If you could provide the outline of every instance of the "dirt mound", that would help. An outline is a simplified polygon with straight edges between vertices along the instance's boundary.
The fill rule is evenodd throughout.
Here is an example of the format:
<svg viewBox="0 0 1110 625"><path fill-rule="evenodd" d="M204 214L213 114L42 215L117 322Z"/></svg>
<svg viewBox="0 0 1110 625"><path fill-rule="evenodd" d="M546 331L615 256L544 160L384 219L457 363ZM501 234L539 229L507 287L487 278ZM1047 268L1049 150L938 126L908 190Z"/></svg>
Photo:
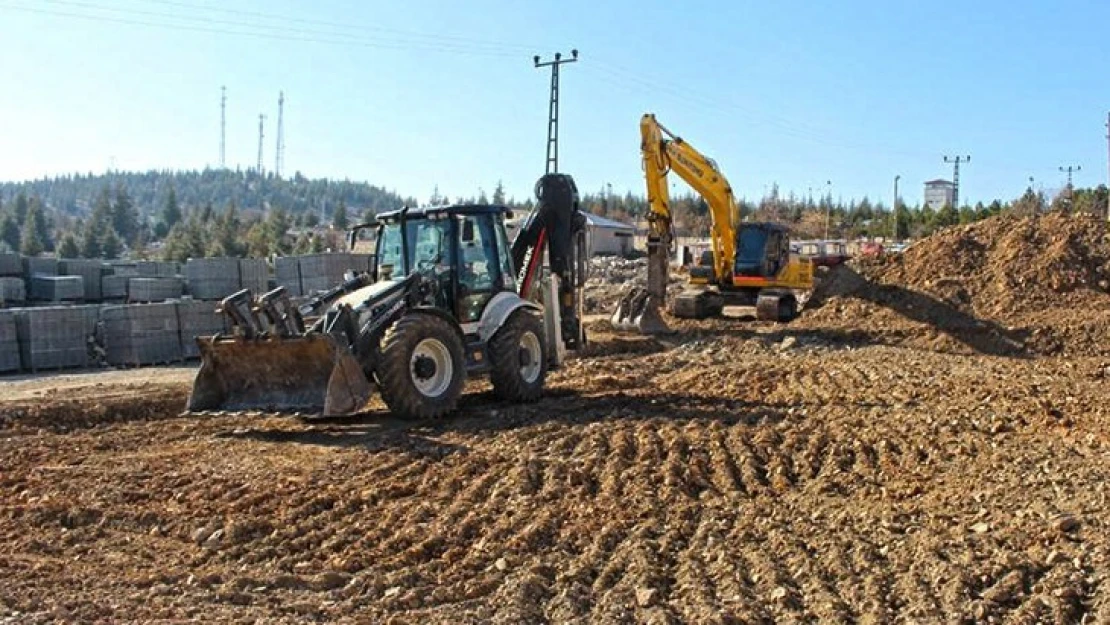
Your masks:
<svg viewBox="0 0 1110 625"><path fill-rule="evenodd" d="M966 226L946 229L912 246L902 255L862 261L830 271L816 288L802 324L867 327L881 338L937 349L1002 354L1104 354L1110 332L1110 237L1102 220L1087 216L1052 214L1036 217L1001 216Z"/></svg>

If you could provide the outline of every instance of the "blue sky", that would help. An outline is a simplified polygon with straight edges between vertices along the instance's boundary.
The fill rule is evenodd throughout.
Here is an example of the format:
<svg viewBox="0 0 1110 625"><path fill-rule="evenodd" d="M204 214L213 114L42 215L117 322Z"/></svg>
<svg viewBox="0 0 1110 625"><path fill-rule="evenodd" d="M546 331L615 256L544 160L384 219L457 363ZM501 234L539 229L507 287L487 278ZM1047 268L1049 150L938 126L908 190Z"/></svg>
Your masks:
<svg viewBox="0 0 1110 625"><path fill-rule="evenodd" d="M436 187L453 197L504 184L511 195L525 197L543 168L549 73L532 67L531 56L579 48L582 59L562 72L560 165L586 190L643 191L638 149L638 117L648 111L718 162L741 196L757 198L777 182L783 193L821 193L829 180L834 196L890 200L894 176L900 175L904 201L918 203L923 180L952 176L941 155L970 154L973 160L961 170L962 196L970 201L1017 197L1032 177L1048 190L1063 186L1059 166L1080 165L1076 185L1102 184L1107 178L1106 118L1110 96L1105 64L1110 55L1110 2L1042 2L653 2L649 1L471 2L319 0L311 4L278 0L0 0L0 179L13 180L79 171L200 168L218 163L220 85L228 86L228 163L247 168L256 161L258 114L267 113L264 165L273 168L277 91L285 90L286 172L369 181L424 200Z"/></svg>

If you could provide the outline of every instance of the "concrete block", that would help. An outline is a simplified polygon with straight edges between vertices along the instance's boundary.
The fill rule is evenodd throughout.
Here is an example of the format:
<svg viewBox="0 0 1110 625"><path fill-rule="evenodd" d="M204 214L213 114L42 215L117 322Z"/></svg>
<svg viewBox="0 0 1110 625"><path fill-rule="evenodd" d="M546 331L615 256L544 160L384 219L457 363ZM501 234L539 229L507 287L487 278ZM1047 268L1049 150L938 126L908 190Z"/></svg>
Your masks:
<svg viewBox="0 0 1110 625"><path fill-rule="evenodd" d="M14 311L0 311L0 372L18 371L21 367L21 359Z"/></svg>
<svg viewBox="0 0 1110 625"><path fill-rule="evenodd" d="M135 366L179 362L182 358L176 301L153 304L140 304L117 306L106 306L101 310L102 334L106 361L113 365Z"/></svg>
<svg viewBox="0 0 1110 625"><path fill-rule="evenodd" d="M328 290L342 283L344 274L349 270L356 269L354 260L350 253L311 254L299 257L302 289L303 295L311 295Z"/></svg>
<svg viewBox="0 0 1110 625"><path fill-rule="evenodd" d="M19 277L0 277L0 306L6 306L14 304L23 304L26 300L26 289L24 280Z"/></svg>
<svg viewBox="0 0 1110 625"><path fill-rule="evenodd" d="M109 272L109 266L102 261L96 260L75 260L68 259L59 261L59 275L72 276L80 276L83 280L84 294L83 298L88 302L100 301L102 297L102 278Z"/></svg>
<svg viewBox="0 0 1110 625"><path fill-rule="evenodd" d="M126 275L104 275L101 281L101 296L104 301L117 301L121 302L127 299L128 283L132 278Z"/></svg>
<svg viewBox="0 0 1110 625"><path fill-rule="evenodd" d="M203 259L189 259L186 264L185 271L188 291L195 299L218 300L234 293L240 289L239 258L205 258Z"/></svg>
<svg viewBox="0 0 1110 625"><path fill-rule="evenodd" d="M139 261L136 263L137 269L137 273L139 277L154 278L162 278L175 277L180 274L180 269L178 263L171 261Z"/></svg>
<svg viewBox="0 0 1110 625"><path fill-rule="evenodd" d="M118 276L135 277L141 277L139 272L138 263L135 261L114 260L109 262L111 273Z"/></svg>
<svg viewBox="0 0 1110 625"><path fill-rule="evenodd" d="M99 310L99 306L54 306L14 310L22 365L24 369L35 371L41 369L57 369L88 366L89 362L88 353L88 340L96 331Z"/></svg>
<svg viewBox="0 0 1110 625"><path fill-rule="evenodd" d="M71 301L78 301L84 298L85 290L82 276L64 276L35 274L30 277L29 299L36 301L48 301L52 302Z"/></svg>
<svg viewBox="0 0 1110 625"><path fill-rule="evenodd" d="M17 253L0 253L0 276L9 277L23 276L23 265L22 256Z"/></svg>
<svg viewBox="0 0 1110 625"><path fill-rule="evenodd" d="M250 289L253 294L260 295L270 290L269 285L270 281L268 264L265 259L251 258L249 259L240 259L239 263L240 283L240 288Z"/></svg>
<svg viewBox="0 0 1110 625"><path fill-rule="evenodd" d="M29 257L23 256L23 275L28 279L35 275L55 276L59 275L58 266L58 259L51 257Z"/></svg>
<svg viewBox="0 0 1110 625"><path fill-rule="evenodd" d="M132 303L143 302L160 302L181 297L185 282L179 277L165 277L161 278L128 278L127 287L127 300Z"/></svg>
<svg viewBox="0 0 1110 625"><path fill-rule="evenodd" d="M196 336L209 336L226 333L229 329L224 315L216 313L216 303L190 299L183 299L177 302L177 309L181 349L184 359L194 359L199 358L199 351L196 345Z"/></svg>
<svg viewBox="0 0 1110 625"><path fill-rule="evenodd" d="M285 287L288 294L292 297L300 297L303 293L301 282L301 274L299 257L293 256L291 257L279 257L275 259L275 279L277 286Z"/></svg>

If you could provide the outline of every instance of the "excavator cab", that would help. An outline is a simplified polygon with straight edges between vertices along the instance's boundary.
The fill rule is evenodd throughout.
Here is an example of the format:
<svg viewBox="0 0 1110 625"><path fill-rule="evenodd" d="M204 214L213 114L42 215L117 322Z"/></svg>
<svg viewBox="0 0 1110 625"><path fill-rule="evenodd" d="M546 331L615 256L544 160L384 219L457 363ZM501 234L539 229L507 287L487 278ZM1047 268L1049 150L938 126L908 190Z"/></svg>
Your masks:
<svg viewBox="0 0 1110 625"><path fill-rule="evenodd" d="M788 232L784 226L768 223L745 223L740 226L737 236L737 248L733 271L734 276L770 278L777 277L789 262L790 252Z"/></svg>

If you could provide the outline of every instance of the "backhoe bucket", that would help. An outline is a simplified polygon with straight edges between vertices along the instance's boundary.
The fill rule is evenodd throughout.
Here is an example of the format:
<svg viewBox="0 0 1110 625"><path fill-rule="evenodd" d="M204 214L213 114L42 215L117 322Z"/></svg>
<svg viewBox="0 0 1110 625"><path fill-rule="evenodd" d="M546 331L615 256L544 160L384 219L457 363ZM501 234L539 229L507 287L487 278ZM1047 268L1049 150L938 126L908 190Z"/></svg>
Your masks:
<svg viewBox="0 0 1110 625"><path fill-rule="evenodd" d="M310 334L298 337L251 339L231 337L198 337L197 342L202 360L187 405L188 411L238 411L297 412L336 416L357 413L364 407L373 390L358 362L348 350L327 334Z"/></svg>
<svg viewBox="0 0 1110 625"><path fill-rule="evenodd" d="M645 289L635 288L621 298L611 318L611 325L619 331L634 332L647 335L664 334L671 331L659 313L659 304Z"/></svg>

